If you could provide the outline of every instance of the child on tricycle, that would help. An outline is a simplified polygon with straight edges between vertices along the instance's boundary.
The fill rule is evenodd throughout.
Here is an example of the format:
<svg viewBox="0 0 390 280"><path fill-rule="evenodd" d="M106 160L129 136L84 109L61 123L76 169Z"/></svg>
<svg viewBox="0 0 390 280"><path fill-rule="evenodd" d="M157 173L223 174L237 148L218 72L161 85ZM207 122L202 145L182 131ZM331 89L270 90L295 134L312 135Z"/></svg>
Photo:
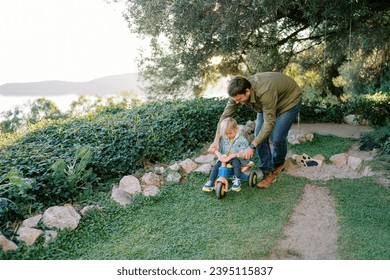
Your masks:
<svg viewBox="0 0 390 280"><path fill-rule="evenodd" d="M231 189L233 191L239 192L241 189L241 180L248 181L251 186L253 181L256 183L256 175L254 172L249 176L244 173L254 163L240 157L240 152L244 151L248 146L249 144L246 138L240 134L236 120L232 118L225 118L220 125L220 132L221 138L219 148L219 150L210 151L216 153L218 159L213 168L208 180L201 190L209 193L215 189L217 192L217 197L221 199L228 190L228 178L232 178L233 185Z"/></svg>

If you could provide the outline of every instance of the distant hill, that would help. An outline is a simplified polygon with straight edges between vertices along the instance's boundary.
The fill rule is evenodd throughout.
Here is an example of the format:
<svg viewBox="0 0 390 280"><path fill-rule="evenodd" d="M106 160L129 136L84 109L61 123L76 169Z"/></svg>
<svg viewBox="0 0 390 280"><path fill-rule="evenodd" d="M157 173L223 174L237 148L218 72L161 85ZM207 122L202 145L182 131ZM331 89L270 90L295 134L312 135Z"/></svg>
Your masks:
<svg viewBox="0 0 390 280"><path fill-rule="evenodd" d="M32 96L30 97L39 96L57 96L70 94L85 95L100 95L98 96L115 95L125 91L132 92L137 95L143 95L143 92L141 88L141 82L139 81L139 77L137 73L128 73L130 74L113 75L100 78L85 82L50 81L22 83L8 83L0 86L0 96Z"/></svg>

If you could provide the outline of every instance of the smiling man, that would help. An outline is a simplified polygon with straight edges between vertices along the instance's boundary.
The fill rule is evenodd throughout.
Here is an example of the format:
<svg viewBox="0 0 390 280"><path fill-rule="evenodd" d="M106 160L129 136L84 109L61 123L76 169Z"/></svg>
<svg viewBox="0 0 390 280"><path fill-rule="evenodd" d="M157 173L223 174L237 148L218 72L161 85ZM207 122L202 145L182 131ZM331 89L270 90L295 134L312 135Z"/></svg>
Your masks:
<svg viewBox="0 0 390 280"><path fill-rule="evenodd" d="M240 105L245 105L257 112L257 116L255 132L255 138L250 145L244 152L244 157L248 159L253 157L255 149L260 157L260 168L264 175L262 181L257 186L261 188L267 188L271 183L275 181L275 176L281 172L286 164L285 157L287 153L287 136L290 129L298 114L301 104L302 95L301 90L295 81L291 78L279 72L265 72L253 75L246 78L242 77L236 77L231 80L228 86L228 91L229 99L219 122L215 138L209 150L218 149L219 137L219 125L222 120L228 117L234 117ZM271 151L270 141L272 142L273 150Z"/></svg>

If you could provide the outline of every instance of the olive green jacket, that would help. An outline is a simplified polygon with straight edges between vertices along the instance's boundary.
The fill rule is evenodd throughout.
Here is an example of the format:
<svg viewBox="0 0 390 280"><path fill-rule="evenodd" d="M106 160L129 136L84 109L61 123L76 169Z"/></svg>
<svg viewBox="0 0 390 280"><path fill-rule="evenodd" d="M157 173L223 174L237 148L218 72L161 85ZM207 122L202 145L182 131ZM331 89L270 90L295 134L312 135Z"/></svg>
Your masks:
<svg viewBox="0 0 390 280"><path fill-rule="evenodd" d="M264 122L257 136L252 143L257 146L269 137L276 123L276 117L297 105L301 99L301 90L295 81L291 78L279 72L263 72L245 78L252 84L249 100L244 104L253 109L255 112L263 112ZM238 104L230 97L220 119L219 123L225 118L234 116L240 104Z"/></svg>

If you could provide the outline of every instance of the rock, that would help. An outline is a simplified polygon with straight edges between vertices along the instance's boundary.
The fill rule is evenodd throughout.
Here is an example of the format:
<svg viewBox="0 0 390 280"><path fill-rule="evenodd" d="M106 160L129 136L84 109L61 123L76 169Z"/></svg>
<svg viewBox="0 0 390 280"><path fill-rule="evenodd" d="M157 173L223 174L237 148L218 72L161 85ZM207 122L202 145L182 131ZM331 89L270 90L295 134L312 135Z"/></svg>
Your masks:
<svg viewBox="0 0 390 280"><path fill-rule="evenodd" d="M50 228L54 228L63 229L68 228L75 229L78 225L81 217L72 206L68 205L64 206L56 206L48 208L44 213L42 219L43 223Z"/></svg>
<svg viewBox="0 0 390 280"><path fill-rule="evenodd" d="M194 172L199 172L205 174L209 174L211 171L211 164L210 164L206 163L208 164L203 164L199 166L199 167L194 170Z"/></svg>
<svg viewBox="0 0 390 280"><path fill-rule="evenodd" d="M338 153L340 154L336 154L330 157L330 161L335 165L339 167L346 165L348 160L348 154L344 153Z"/></svg>
<svg viewBox="0 0 390 280"><path fill-rule="evenodd" d="M116 186L115 185L112 189L111 199L112 199L117 202L122 206L124 206L131 203L132 201L132 195L125 191Z"/></svg>
<svg viewBox="0 0 390 280"><path fill-rule="evenodd" d="M374 176L375 174L376 173L372 171L370 167L371 166L365 166L365 167L361 172L362 175L365 176Z"/></svg>
<svg viewBox="0 0 390 280"><path fill-rule="evenodd" d="M154 169L154 173L158 175L162 175L165 171L165 168L163 167L155 167Z"/></svg>
<svg viewBox="0 0 390 280"><path fill-rule="evenodd" d="M120 181L119 185L119 189L131 195L142 192L141 185L139 181L135 176L129 175L128 176L124 176Z"/></svg>
<svg viewBox="0 0 390 280"><path fill-rule="evenodd" d="M288 143L293 144L298 144L302 142L312 141L313 137L314 139L314 134L309 132L303 131L299 129L290 129L289 133L288 134Z"/></svg>
<svg viewBox="0 0 390 280"><path fill-rule="evenodd" d="M178 163L176 163L168 167L170 170L175 171L179 171L181 167Z"/></svg>
<svg viewBox="0 0 390 280"><path fill-rule="evenodd" d="M58 235L57 231L52 230L49 230L45 231L45 244L48 244L56 239Z"/></svg>
<svg viewBox="0 0 390 280"><path fill-rule="evenodd" d="M38 229L27 227L22 227L17 230L18 239L22 241L28 245L33 245L38 238L38 237L42 235L43 231Z"/></svg>
<svg viewBox="0 0 390 280"><path fill-rule="evenodd" d="M168 175L166 181L167 179L167 183L168 182L180 183L182 176L181 177L180 173L176 172L172 172L174 173L171 173Z"/></svg>
<svg viewBox="0 0 390 280"><path fill-rule="evenodd" d="M88 205L90 206L85 206L80 212L83 217L86 213L86 212L90 211L94 211L101 210L101 207L97 205Z"/></svg>
<svg viewBox="0 0 390 280"><path fill-rule="evenodd" d="M38 224L41 219L42 219L43 215L41 214L34 216L24 220L22 223L22 227L28 227L32 228L37 227Z"/></svg>
<svg viewBox="0 0 390 280"><path fill-rule="evenodd" d="M160 178L157 174L150 172L145 174L144 174L141 179L141 185L145 188L149 186L160 186Z"/></svg>
<svg viewBox="0 0 390 280"><path fill-rule="evenodd" d="M354 170L358 170L361 165L363 161L362 159L354 156L349 156L348 159L348 166L349 166Z"/></svg>
<svg viewBox="0 0 390 280"><path fill-rule="evenodd" d="M156 196L159 192L159 188L156 186L147 186L149 187L145 188L143 192L144 196Z"/></svg>
<svg viewBox="0 0 390 280"><path fill-rule="evenodd" d="M195 157L195 162L201 164L207 163L211 163L214 162L215 158L215 155L213 154L209 154L205 155L202 155L196 158Z"/></svg>
<svg viewBox="0 0 390 280"><path fill-rule="evenodd" d="M312 158L320 161L324 161L325 159L326 158L322 155L320 154L315 156Z"/></svg>
<svg viewBox="0 0 390 280"><path fill-rule="evenodd" d="M346 116L343 119L343 120L346 124L357 125L358 123L358 121L356 115L351 114Z"/></svg>
<svg viewBox="0 0 390 280"><path fill-rule="evenodd" d="M254 134L255 126L256 123L254 121L248 120L246 124L244 125L238 125L239 129L239 133L243 135L248 141L248 142L252 142L254 138Z"/></svg>
<svg viewBox="0 0 390 280"><path fill-rule="evenodd" d="M191 159L187 159L183 161L180 164L180 165L188 175L190 173L197 168L197 164L193 161Z"/></svg>
<svg viewBox="0 0 390 280"><path fill-rule="evenodd" d="M3 251L16 250L18 247L13 241L9 240L3 235L0 234L0 245Z"/></svg>

